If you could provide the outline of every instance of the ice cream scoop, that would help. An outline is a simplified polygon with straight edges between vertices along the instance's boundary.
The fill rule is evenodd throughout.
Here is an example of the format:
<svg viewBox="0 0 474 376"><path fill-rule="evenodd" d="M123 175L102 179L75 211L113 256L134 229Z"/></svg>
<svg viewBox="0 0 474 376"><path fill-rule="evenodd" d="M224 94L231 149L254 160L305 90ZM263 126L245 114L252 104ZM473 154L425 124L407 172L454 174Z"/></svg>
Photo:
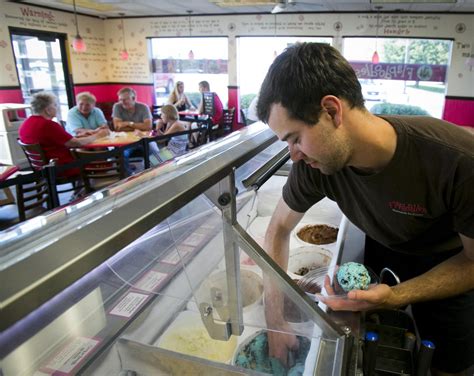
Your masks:
<svg viewBox="0 0 474 376"><path fill-rule="evenodd" d="M337 273L337 280L341 288L346 292L356 289L366 290L369 286L371 279L370 275L366 267L360 263L352 262L348 262L339 266Z"/></svg>

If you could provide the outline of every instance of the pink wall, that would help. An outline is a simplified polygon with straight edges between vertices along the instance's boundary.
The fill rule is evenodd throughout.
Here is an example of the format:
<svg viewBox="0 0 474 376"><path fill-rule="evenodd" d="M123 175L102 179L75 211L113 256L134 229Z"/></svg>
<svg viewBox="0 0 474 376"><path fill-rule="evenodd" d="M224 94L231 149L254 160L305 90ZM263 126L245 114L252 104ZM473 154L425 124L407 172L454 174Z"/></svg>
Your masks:
<svg viewBox="0 0 474 376"><path fill-rule="evenodd" d="M458 125L474 127L474 98L462 97L452 97L446 96L445 103L443 115L443 119Z"/></svg>
<svg viewBox="0 0 474 376"><path fill-rule="evenodd" d="M0 103L24 103L24 102L21 90L18 86L18 88L6 87L8 88L0 88Z"/></svg>
<svg viewBox="0 0 474 376"><path fill-rule="evenodd" d="M96 96L98 102L117 102L117 91L123 87L132 87L137 92L138 100L151 106L155 101L153 90L153 84L146 85L106 83L99 84L79 85L74 86L74 91L75 95L86 90L92 93ZM0 88L0 103L24 103L22 93L20 88L8 87Z"/></svg>
<svg viewBox="0 0 474 376"><path fill-rule="evenodd" d="M137 93L137 100L150 106L151 106L155 103L154 90L153 84L147 84L143 85L131 84L107 83L102 83L98 84L82 84L73 86L75 95L81 92L88 91L95 95L97 99L97 102L117 102L117 92L124 87L132 87Z"/></svg>

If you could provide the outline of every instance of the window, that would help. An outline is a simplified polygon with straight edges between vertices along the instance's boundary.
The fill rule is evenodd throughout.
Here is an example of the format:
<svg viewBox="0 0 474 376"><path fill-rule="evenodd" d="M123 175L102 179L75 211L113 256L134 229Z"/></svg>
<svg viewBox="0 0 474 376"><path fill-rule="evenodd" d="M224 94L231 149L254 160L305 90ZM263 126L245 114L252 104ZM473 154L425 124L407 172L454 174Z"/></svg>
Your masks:
<svg viewBox="0 0 474 376"><path fill-rule="evenodd" d="M452 41L446 40L415 39L401 38L377 38L377 48L380 59L379 64L371 64L371 57L375 50L376 38L344 38L344 56L350 61L360 80L367 108L375 113L428 114L441 119L444 103L446 87L447 70L449 63L452 45Z"/></svg>
<svg viewBox="0 0 474 376"><path fill-rule="evenodd" d="M49 35L42 33L36 34L35 31L29 31L30 35L22 31L12 31L12 41L19 78L23 97L26 103L30 103L31 97L34 94L41 91L46 91L51 92L56 95L59 101L59 110L57 116L57 120L65 120L72 100L72 95L67 92L71 90L67 76L67 65L63 59L64 39L53 34Z"/></svg>
<svg viewBox="0 0 474 376"><path fill-rule="evenodd" d="M224 37L190 37L186 38L151 38L152 58L152 66L157 104L165 104L169 95L173 89L176 82L181 80L184 84L184 91L196 107L199 103L200 99L198 88L198 83L204 80L210 83L211 91L216 92L225 106L228 98L228 70L227 66L228 56L228 40Z"/></svg>
<svg viewBox="0 0 474 376"><path fill-rule="evenodd" d="M311 42L326 43L330 44L333 38L297 37L272 37L242 37L238 38L238 61L239 83L241 99L241 107L244 109L248 108L249 104L259 91L262 82L269 68L276 56L289 46L298 42Z"/></svg>

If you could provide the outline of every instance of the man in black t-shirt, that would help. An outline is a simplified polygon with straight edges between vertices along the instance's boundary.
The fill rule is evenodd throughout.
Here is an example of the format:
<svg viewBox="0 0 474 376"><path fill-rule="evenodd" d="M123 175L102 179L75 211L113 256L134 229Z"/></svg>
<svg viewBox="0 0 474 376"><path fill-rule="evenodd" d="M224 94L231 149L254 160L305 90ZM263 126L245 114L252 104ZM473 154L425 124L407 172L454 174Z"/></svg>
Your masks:
<svg viewBox="0 0 474 376"><path fill-rule="evenodd" d="M360 290L350 291L346 300L328 300L327 304L331 309L359 311L383 308L398 308L411 304L415 320L422 339L432 340L436 346L431 375L467 375L467 369L474 364L474 136L447 122L426 117L377 117L365 109L360 85L354 71L338 51L328 45L305 43L290 47L274 61L262 85L257 108L260 120L268 123L279 139L287 142L294 164L266 234L264 248L281 267L286 269L288 261L288 239L291 231L309 208L324 197L335 200L346 216L367 234L365 262L378 272L384 267L395 269L403 282L392 287L382 283L365 291ZM291 332L281 313L279 292L266 284L266 318L268 328ZM276 357L286 364L287 352L297 346L296 337L269 331L270 356Z"/></svg>

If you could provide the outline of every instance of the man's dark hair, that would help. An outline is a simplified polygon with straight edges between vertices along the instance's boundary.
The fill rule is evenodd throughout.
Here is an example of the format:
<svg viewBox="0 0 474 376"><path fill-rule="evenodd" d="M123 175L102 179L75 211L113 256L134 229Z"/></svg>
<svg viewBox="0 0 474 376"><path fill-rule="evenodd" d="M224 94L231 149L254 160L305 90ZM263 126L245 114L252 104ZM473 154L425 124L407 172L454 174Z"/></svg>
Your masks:
<svg viewBox="0 0 474 376"><path fill-rule="evenodd" d="M315 43L299 43L289 47L275 59L264 80L260 92L257 107L259 119L267 123L269 118L271 108L273 104L281 104L288 112L290 118L300 120L312 126L318 122L321 111L321 99L328 94L346 100L350 107L364 108L364 101L361 90L361 86L353 69L345 58L334 48L327 44Z"/></svg>

